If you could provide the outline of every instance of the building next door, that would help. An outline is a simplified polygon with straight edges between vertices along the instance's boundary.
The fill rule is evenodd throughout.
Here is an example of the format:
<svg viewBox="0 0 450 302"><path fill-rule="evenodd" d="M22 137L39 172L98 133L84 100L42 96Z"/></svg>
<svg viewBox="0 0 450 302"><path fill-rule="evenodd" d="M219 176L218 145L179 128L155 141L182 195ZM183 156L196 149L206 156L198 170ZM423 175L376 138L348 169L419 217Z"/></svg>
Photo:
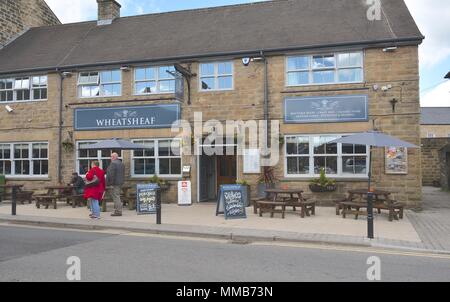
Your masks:
<svg viewBox="0 0 450 302"><path fill-rule="evenodd" d="M221 156L217 156L217 181L218 189L221 185L230 184L235 184L237 179L237 160L236 155L228 156L229 155L225 155Z"/></svg>

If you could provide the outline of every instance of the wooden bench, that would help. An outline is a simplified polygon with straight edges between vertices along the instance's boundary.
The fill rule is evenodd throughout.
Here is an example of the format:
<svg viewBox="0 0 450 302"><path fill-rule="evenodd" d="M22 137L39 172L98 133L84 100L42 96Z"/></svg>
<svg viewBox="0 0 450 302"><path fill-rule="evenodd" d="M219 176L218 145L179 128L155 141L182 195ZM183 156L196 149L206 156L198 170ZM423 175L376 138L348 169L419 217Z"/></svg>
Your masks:
<svg viewBox="0 0 450 302"><path fill-rule="evenodd" d="M38 195L34 196L34 198L36 201L36 206L39 210L41 206L41 205L45 205L45 208L48 209L51 204L55 210L56 208L57 210L57 199L55 196L49 195Z"/></svg>
<svg viewBox="0 0 450 302"><path fill-rule="evenodd" d="M86 206L86 202L87 203L82 194L77 194L79 195L73 195L65 197L67 198L67 200L68 204L72 206L72 208L80 207L82 206Z"/></svg>
<svg viewBox="0 0 450 302"><path fill-rule="evenodd" d="M316 201L306 201L306 200L298 203L296 205L301 207L301 217L304 218L306 217L304 216L308 216L308 217L312 215L315 216Z"/></svg>
<svg viewBox="0 0 450 302"><path fill-rule="evenodd" d="M356 220L358 219L359 215L363 215L367 216L367 211L361 211L362 208L366 208L367 210L367 204L354 202L350 202L346 201L347 202L342 202L340 203L342 207L342 214L343 218L346 218L346 215L349 214L354 214Z"/></svg>
<svg viewBox="0 0 450 302"><path fill-rule="evenodd" d="M271 213L271 218L273 218L275 213L281 213L282 215L282 219L286 218L285 217L285 212L286 204L282 202L264 201L256 201L257 205L259 209L259 216L262 217L264 213ZM277 209L280 205L281 209Z"/></svg>
<svg viewBox="0 0 450 302"><path fill-rule="evenodd" d="M379 214L381 213L381 210L388 210L389 212L389 221L403 219L404 215L404 204L398 202L392 201L388 203L383 202L374 204L374 209L377 209Z"/></svg>

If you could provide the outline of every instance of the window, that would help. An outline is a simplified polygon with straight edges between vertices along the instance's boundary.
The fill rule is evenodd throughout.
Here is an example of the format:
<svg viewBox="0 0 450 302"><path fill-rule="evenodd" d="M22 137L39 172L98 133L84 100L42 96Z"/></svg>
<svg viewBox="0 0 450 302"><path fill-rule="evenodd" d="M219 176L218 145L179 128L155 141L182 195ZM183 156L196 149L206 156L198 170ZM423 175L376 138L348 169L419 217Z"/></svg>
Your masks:
<svg viewBox="0 0 450 302"><path fill-rule="evenodd" d="M226 62L204 63L200 64L200 90L204 91L211 90L233 90L233 64L230 60L230 62Z"/></svg>
<svg viewBox="0 0 450 302"><path fill-rule="evenodd" d="M98 97L102 97L121 96L121 70L117 69L118 70L110 70L98 72L80 72L78 80L78 90L79 96L83 98Z"/></svg>
<svg viewBox="0 0 450 302"><path fill-rule="evenodd" d="M179 140L163 139L158 140L135 140L132 142L148 147L148 149L143 150L133 151L132 156L132 161L133 165L132 168L133 176L150 176L154 175L170 177L179 177L181 174L181 146Z"/></svg>
<svg viewBox="0 0 450 302"><path fill-rule="evenodd" d="M173 66L161 66L159 67L144 67L135 69L135 94L138 95L152 94L163 93L171 93L175 92L175 78L171 73L177 72Z"/></svg>
<svg viewBox="0 0 450 302"><path fill-rule="evenodd" d="M362 52L351 52L349 53L341 53L322 55L315 55L295 56L287 58L287 80L287 86L293 86L317 84L353 83L363 82L363 56Z"/></svg>
<svg viewBox="0 0 450 302"><path fill-rule="evenodd" d="M0 143L0 173L9 176L48 176L48 143L41 142L43 143L16 143L10 144Z"/></svg>
<svg viewBox="0 0 450 302"><path fill-rule="evenodd" d="M31 77L22 77L6 79L0 79L0 102L18 102L40 100L47 100L47 91L48 87L47 82L47 76L33 76Z"/></svg>
<svg viewBox="0 0 450 302"><path fill-rule="evenodd" d="M286 136L285 152L286 156L285 165L286 176L298 177L301 176L310 177L319 175L321 170L325 169L326 174L338 177L367 176L367 169L368 157L367 146L363 145L337 144L330 142L342 136L326 135L321 136Z"/></svg>
<svg viewBox="0 0 450 302"><path fill-rule="evenodd" d="M427 133L427 138L435 138L436 136L434 133L430 132Z"/></svg>
<svg viewBox="0 0 450 302"><path fill-rule="evenodd" d="M97 141L86 141L84 142L77 142L77 172L81 175L85 175L89 170L91 166L92 161L98 161L100 164L100 168L106 171L111 161L110 159L111 155L111 151L105 150L95 150L81 149L82 146L84 146L97 143ZM121 151L115 151L119 154L119 158L122 159L122 155Z"/></svg>

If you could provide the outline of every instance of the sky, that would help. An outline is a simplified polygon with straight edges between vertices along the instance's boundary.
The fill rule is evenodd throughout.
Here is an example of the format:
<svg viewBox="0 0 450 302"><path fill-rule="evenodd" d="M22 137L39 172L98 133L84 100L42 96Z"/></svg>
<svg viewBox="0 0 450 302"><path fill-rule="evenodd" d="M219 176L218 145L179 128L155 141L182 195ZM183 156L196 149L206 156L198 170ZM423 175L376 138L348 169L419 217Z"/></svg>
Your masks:
<svg viewBox="0 0 450 302"><path fill-rule="evenodd" d="M422 33L426 37L424 43L420 46L419 53L420 67L421 105L425 107L450 107L450 80L444 80L444 76L450 71L450 0L406 0L405 1ZM127 16L206 7L237 4L242 3L257 2L257 0L136 0L117 0L122 5L121 16ZM45 0L63 23L70 23L91 20L95 20L97 16L97 2L93 0Z"/></svg>

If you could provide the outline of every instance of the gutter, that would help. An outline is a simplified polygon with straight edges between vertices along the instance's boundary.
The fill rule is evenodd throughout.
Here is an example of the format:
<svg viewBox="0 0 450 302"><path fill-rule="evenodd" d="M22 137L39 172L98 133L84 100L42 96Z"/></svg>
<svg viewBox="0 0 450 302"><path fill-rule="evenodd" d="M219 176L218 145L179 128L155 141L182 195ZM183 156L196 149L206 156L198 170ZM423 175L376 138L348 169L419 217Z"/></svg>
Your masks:
<svg viewBox="0 0 450 302"><path fill-rule="evenodd" d="M193 60L202 58L206 58L226 56L249 56L260 55L262 50L266 55L271 53L308 50L316 50L326 48L349 47L356 46L364 48L371 48L384 47L396 45L397 46L420 45L425 37L421 36L419 37L412 37L396 39L387 39L374 41L349 42L315 45L286 47L284 48L276 48L260 50L245 50L229 52L221 52L206 54L196 54L187 56L165 57L149 59L101 62L75 65L62 65L55 67L43 67L10 71L1 74L7 75L17 73L51 71L65 71L77 68L83 68L96 67L105 65L141 64L164 61L175 61L173 62Z"/></svg>

